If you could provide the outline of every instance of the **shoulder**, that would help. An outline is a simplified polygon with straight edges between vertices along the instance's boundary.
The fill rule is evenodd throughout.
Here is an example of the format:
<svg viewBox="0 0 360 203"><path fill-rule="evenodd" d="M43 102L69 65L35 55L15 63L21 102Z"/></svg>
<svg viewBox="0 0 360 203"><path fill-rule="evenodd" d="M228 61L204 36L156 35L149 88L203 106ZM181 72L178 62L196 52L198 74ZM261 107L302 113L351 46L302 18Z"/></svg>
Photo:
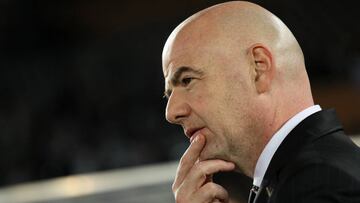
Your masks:
<svg viewBox="0 0 360 203"><path fill-rule="evenodd" d="M305 145L287 165L280 172L285 180L296 174L305 171L311 171L314 173L318 171L326 170L330 172L335 172L343 175L345 174L356 179L360 180L360 148L353 143L350 138L343 133L343 131L339 131L318 138ZM326 176L326 173L322 173L317 176ZM312 178L314 174L310 174Z"/></svg>
<svg viewBox="0 0 360 203"><path fill-rule="evenodd" d="M280 198L275 202L286 202L286 199L293 198L294 202L328 202L321 200L332 199L330 202L360 202L360 149L341 131L320 137L304 146L292 161L279 172L278 182L276 187L275 198ZM294 201L298 199L303 201Z"/></svg>
<svg viewBox="0 0 360 203"><path fill-rule="evenodd" d="M355 177L343 169L324 162L322 163L318 163L308 164L302 168L296 171L284 180L279 183L276 189L276 194L274 194L275 202L279 203L284 202L306 202L308 203L315 202L319 203L324 202L360 202L360 181L359 177Z"/></svg>

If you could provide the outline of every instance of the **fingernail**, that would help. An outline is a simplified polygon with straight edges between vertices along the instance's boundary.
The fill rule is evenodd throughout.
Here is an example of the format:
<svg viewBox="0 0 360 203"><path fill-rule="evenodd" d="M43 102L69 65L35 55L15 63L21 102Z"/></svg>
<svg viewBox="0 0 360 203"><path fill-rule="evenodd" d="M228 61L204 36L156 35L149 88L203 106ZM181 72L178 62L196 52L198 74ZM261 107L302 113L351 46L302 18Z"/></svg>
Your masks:
<svg viewBox="0 0 360 203"><path fill-rule="evenodd" d="M199 140L199 136L198 134L195 138L195 142L198 142Z"/></svg>
<svg viewBox="0 0 360 203"><path fill-rule="evenodd" d="M195 136L195 137L192 142L195 143L193 142L198 142L199 140L199 135Z"/></svg>

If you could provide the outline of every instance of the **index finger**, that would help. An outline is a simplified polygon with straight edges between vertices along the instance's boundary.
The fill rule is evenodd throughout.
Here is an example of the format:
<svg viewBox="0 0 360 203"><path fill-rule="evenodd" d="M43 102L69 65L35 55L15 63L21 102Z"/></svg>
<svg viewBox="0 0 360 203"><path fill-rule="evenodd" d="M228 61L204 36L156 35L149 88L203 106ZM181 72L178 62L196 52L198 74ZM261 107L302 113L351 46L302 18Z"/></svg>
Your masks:
<svg viewBox="0 0 360 203"><path fill-rule="evenodd" d="M198 159L206 141L204 136L202 134L198 134L196 137L185 152L180 160L177 170L176 176L173 185L173 190L179 187L190 170L194 165Z"/></svg>

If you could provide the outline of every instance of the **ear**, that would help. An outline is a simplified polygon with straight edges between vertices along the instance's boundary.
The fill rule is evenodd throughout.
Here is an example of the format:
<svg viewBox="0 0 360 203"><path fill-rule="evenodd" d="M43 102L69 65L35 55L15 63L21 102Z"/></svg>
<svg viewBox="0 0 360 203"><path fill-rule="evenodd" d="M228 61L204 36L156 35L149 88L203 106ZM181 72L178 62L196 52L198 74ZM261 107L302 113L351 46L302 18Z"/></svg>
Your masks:
<svg viewBox="0 0 360 203"><path fill-rule="evenodd" d="M251 71L255 74L254 75L253 80L258 93L260 94L269 91L271 86L271 83L275 73L275 67L274 63L273 56L269 48L262 44L256 44L252 46L251 45L249 52L249 53L251 57L251 63L255 69Z"/></svg>

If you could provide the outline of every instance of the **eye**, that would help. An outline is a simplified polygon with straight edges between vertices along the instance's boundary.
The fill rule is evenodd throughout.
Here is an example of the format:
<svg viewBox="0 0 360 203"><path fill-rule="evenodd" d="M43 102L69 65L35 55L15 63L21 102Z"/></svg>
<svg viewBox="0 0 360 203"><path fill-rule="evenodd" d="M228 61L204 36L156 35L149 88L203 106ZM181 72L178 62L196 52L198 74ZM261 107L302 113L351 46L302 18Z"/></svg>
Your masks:
<svg viewBox="0 0 360 203"><path fill-rule="evenodd" d="M186 86L187 85L191 83L191 81L195 78L190 77L186 77L181 80L182 85Z"/></svg>

